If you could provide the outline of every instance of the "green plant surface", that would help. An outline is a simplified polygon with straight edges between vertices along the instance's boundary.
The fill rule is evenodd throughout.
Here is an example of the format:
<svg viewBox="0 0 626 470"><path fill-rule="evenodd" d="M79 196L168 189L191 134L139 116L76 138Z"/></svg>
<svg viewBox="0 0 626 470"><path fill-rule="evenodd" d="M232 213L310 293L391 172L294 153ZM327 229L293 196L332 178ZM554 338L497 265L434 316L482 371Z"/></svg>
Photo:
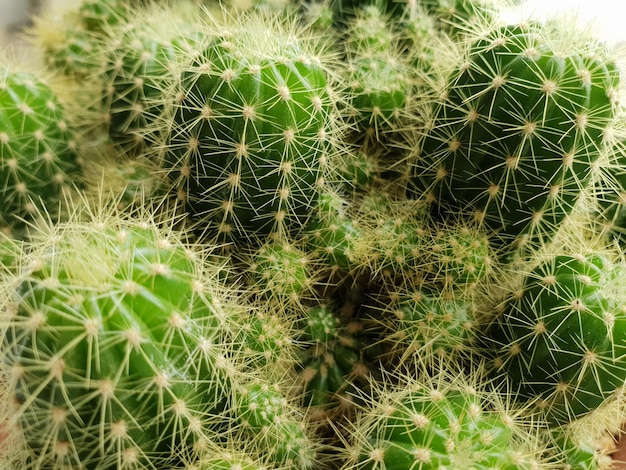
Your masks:
<svg viewBox="0 0 626 470"><path fill-rule="evenodd" d="M78 209L69 223L40 228L19 258L22 270L5 280L2 288L13 287L9 307L14 314L2 317L2 362L10 374L11 395L17 403L17 410L1 420L18 423L27 445L20 468L29 470L80 466L95 469L160 468L177 465L179 457L207 438L221 423L210 415L223 412L235 367L228 358L234 347L235 334L227 318L237 312L230 287L221 286L215 276L218 269L205 261L205 254L182 242L173 231L162 230L148 219L137 219L111 211L101 217Z"/></svg>

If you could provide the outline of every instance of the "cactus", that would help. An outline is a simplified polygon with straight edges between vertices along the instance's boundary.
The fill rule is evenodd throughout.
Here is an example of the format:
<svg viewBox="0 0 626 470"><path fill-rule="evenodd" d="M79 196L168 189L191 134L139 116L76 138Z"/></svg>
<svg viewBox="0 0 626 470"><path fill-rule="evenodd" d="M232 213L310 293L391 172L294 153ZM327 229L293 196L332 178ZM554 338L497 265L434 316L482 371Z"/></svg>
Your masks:
<svg viewBox="0 0 626 470"><path fill-rule="evenodd" d="M475 32L475 28L487 24L492 24L497 21L499 11L498 2L490 0L417 0L417 5L425 10L435 21L436 26L444 31L452 37L456 37Z"/></svg>
<svg viewBox="0 0 626 470"><path fill-rule="evenodd" d="M159 206L167 202L168 192L172 185L165 176L159 173L157 165L150 159L138 157L133 158L105 155L98 159L95 155L90 161L85 163L82 177L84 193L94 206L101 204L106 197L116 201L120 212L126 211L132 212L144 206Z"/></svg>
<svg viewBox="0 0 626 470"><path fill-rule="evenodd" d="M552 431L549 436L550 444L548 448L548 453L552 456L554 468L562 470L610 470L614 468L613 462L608 453L591 445L583 440L578 438L566 429L558 429Z"/></svg>
<svg viewBox="0 0 626 470"><path fill-rule="evenodd" d="M521 287L513 292L501 307L502 313L496 318L489 334L489 355L493 355L493 366L504 373L512 388L519 391L518 398L534 402L552 425L566 424L589 413L611 399L613 395L623 387L626 376L625 351L622 339L626 322L620 285L623 281L624 271L623 263L614 263L602 252L593 251L583 254L558 254L550 257L535 268L525 278Z"/></svg>
<svg viewBox="0 0 626 470"><path fill-rule="evenodd" d="M295 315L300 312L294 313L279 300L275 302L264 299L259 302L248 302L249 309L238 321L238 329L240 333L237 342L240 346L240 350L236 354L240 361L249 369L261 374L268 380L283 381L287 375L291 373L298 361L297 354L300 347L294 339L299 332Z"/></svg>
<svg viewBox="0 0 626 470"><path fill-rule="evenodd" d="M500 232L507 246L527 245L532 248L550 241L560 225L573 211L578 198L590 187L594 166L604 150L604 135L614 119L619 73L614 62L600 46L586 43L587 38L564 37L564 27L534 24L494 28L473 43L466 60L458 68L445 92L446 96L435 110L431 125L421 141L413 179L416 195L434 201L440 210L469 213L491 230Z"/></svg>
<svg viewBox="0 0 626 470"><path fill-rule="evenodd" d="M103 110L111 138L125 150L133 154L139 154L145 151L145 146L157 140L158 128L155 124L163 110L161 95L173 86L173 79L180 69L180 62L188 59L198 42L200 34L197 27L187 20L189 5L181 1L175 8L159 7L154 6L134 13L135 17L108 30L106 45L101 45L99 53L106 57L104 69L101 74L104 87Z"/></svg>
<svg viewBox="0 0 626 470"><path fill-rule="evenodd" d="M625 295L621 292L626 266L623 254L626 120L619 102L620 75L613 52L588 33L570 27L569 19L502 26L497 0L484 0L74 0L34 18L30 39L47 70L38 73L0 61L0 182L4 195L0 218L0 446L0 467L17 469L202 470L589 469L611 467L596 438L621 431L626 394Z"/></svg>
<svg viewBox="0 0 626 470"><path fill-rule="evenodd" d="M349 121L354 121L359 136L365 136L379 143L384 143L383 136L403 126L402 119L410 92L410 82L400 55L391 58L392 51L388 51L384 54L374 55L365 51L355 57L351 58L346 81L350 87L348 91L351 114Z"/></svg>
<svg viewBox="0 0 626 470"><path fill-rule="evenodd" d="M206 453L197 461L184 468L187 470L231 470L235 469L240 470L266 470L277 467L267 465L262 459L255 458L254 456L242 451L235 451L216 449L215 451Z"/></svg>
<svg viewBox="0 0 626 470"><path fill-rule="evenodd" d="M626 120L621 106L614 128L608 133L608 137L610 150L605 159L599 167L599 175L592 195L596 205L592 208L596 211L595 215L599 226L598 231L610 239L614 239L622 246L624 246L626 229L626 137L625 130Z"/></svg>
<svg viewBox="0 0 626 470"><path fill-rule="evenodd" d="M380 172L378 161L381 152L362 147L349 152L340 158L336 159L338 179L335 183L339 185L354 196L358 194L367 194L376 182Z"/></svg>
<svg viewBox="0 0 626 470"><path fill-rule="evenodd" d="M77 207L71 221L39 228L19 262L24 269L4 282L3 289L14 288L9 308L12 313L2 318L3 331L2 362L9 372L13 396L18 404L18 410L0 421L18 423L27 445L26 459L19 468L30 469L59 468L168 468L176 466L181 456L201 446L220 422L209 416L223 411L236 368L229 357L234 348L235 333L229 319L239 308L232 298L232 289L216 281L217 267L205 261L206 255L183 242L177 232L156 226L147 216L135 218L107 209L97 213Z"/></svg>
<svg viewBox="0 0 626 470"><path fill-rule="evenodd" d="M251 288L263 298L271 300L283 299L290 300L295 303L299 303L301 299L311 295L314 282L310 267L310 261L307 255L294 243L270 241L259 248L247 260L247 271Z"/></svg>
<svg viewBox="0 0 626 470"><path fill-rule="evenodd" d="M444 283L464 289L468 287L476 286L482 283L489 283L497 267L497 255L490 241L490 237L486 231L477 226L461 221L449 221L438 226L432 235L432 245L426 244L426 255L429 260L429 269L435 279L442 279Z"/></svg>
<svg viewBox="0 0 626 470"><path fill-rule="evenodd" d="M473 344L478 330L480 313L477 301L471 293L461 289L432 285L436 283L425 282L421 285L404 287L391 295L389 300L386 296L376 297L369 307L370 321L383 327L382 337L387 345L384 349L386 363L396 368L404 368L415 362L427 362L444 358L450 362L469 357L474 348Z"/></svg>
<svg viewBox="0 0 626 470"><path fill-rule="evenodd" d="M320 305L309 309L302 320L302 334L299 340L305 347L301 350L297 367L298 376L295 381L302 391L304 405L310 408L315 419L332 418L336 420L350 416L354 408L355 391L367 386L373 368L364 356L363 351L368 345L363 333L363 324L357 320L340 319L338 313L328 306Z"/></svg>
<svg viewBox="0 0 626 470"><path fill-rule="evenodd" d="M296 469L308 469L313 467L318 457L319 446L311 431L312 427L307 425L303 412L290 400L285 392L276 384L272 384L260 379L246 384L237 390L233 410L236 420L239 424L241 433L251 440L250 447L266 456L268 460L277 466L283 466Z"/></svg>
<svg viewBox="0 0 626 470"><path fill-rule="evenodd" d="M0 224L9 229L17 227L24 219L28 220L42 206L52 213L62 197L62 193L71 187L74 178L79 171L79 166L72 135L64 115L64 109L57 95L44 79L32 73L6 66L0 66L0 182L3 203L0 212Z"/></svg>
<svg viewBox="0 0 626 470"><path fill-rule="evenodd" d="M412 90L408 65L401 50L401 46L386 15L376 5L370 5L355 10L356 17L348 21L348 29L344 43L347 66L344 81L349 85L346 91L348 104L346 120L354 125L358 138L365 138L377 143L384 143L383 135L395 132L404 126L402 119Z"/></svg>
<svg viewBox="0 0 626 470"><path fill-rule="evenodd" d="M82 24L86 30L95 32L101 34L108 29L128 19L133 11L128 0L82 0L78 10L78 15ZM145 3L146 0L141 0L134 5L139 6L138 4Z"/></svg>
<svg viewBox="0 0 626 470"><path fill-rule="evenodd" d="M63 75L77 79L85 80L98 71L98 63L91 63L94 56L94 39L91 33L75 25L68 25L64 31L59 31L58 24L52 25L45 23L53 21L49 18L37 17L35 27L31 33L31 42L43 48L44 62L48 68Z"/></svg>
<svg viewBox="0 0 626 470"><path fill-rule="evenodd" d="M331 89L332 78L328 55L291 19L256 11L237 17L231 26L220 26L218 31L208 32L209 43L191 65L183 71L179 99L174 107L173 125L169 133L168 150L164 163L181 189L186 191L191 214L208 225L207 230L219 239L239 243L261 242L269 236L279 237L301 230L317 196L317 188L323 179L323 167L340 127L333 109L335 98Z"/></svg>
<svg viewBox="0 0 626 470"><path fill-rule="evenodd" d="M347 212L348 201L341 194L329 190L320 192L317 206L310 216L303 235L306 245L312 255L313 259L318 261L322 270L343 271L351 271L355 266L354 252L361 236L357 222L349 216Z"/></svg>
<svg viewBox="0 0 626 470"><path fill-rule="evenodd" d="M342 470L369 469L404 470L410 468L433 470L444 468L501 469L525 469L548 468L542 458L537 429L523 419L522 411L508 408L505 400L496 389L476 384L476 378L467 373L454 373L452 368L447 368L431 377L423 370L411 370L409 374L389 379L389 383L378 385L378 390L370 397L370 405L362 410L350 428L351 436Z"/></svg>
<svg viewBox="0 0 626 470"><path fill-rule="evenodd" d="M393 195L375 194L366 196L359 204L355 217L363 235L355 250L355 256L359 263L368 267L374 279L382 279L391 283L397 282L403 283L419 276L422 269L426 266L425 249L428 245L429 219L426 206L422 201L416 200L396 199Z"/></svg>

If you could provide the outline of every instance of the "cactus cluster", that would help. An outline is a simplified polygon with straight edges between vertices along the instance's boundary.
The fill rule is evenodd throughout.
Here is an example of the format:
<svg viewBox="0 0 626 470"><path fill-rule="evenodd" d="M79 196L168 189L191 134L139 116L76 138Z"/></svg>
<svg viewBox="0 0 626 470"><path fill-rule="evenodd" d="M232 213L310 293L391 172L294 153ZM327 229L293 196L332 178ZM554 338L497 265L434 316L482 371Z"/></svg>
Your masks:
<svg viewBox="0 0 626 470"><path fill-rule="evenodd" d="M252 0L79 0L37 14L26 34L33 60L0 57L0 468L34 470L444 470L617 470L608 445L619 439L626 424L626 210L626 109L619 98L623 86L618 53L593 34L562 19L504 21L504 0Z"/></svg>

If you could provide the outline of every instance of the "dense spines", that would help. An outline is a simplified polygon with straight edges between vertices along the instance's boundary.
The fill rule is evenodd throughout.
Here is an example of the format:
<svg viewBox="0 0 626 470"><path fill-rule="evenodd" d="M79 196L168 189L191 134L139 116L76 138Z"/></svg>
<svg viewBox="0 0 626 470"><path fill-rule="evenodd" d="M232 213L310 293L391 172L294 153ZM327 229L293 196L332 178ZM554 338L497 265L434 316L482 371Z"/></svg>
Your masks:
<svg viewBox="0 0 626 470"><path fill-rule="evenodd" d="M428 260L428 270L435 280L439 279L450 286L455 286L462 289L476 287L490 282L497 268L497 253L493 248L487 231L474 224L469 224L462 221L450 221L435 227L430 235L432 244L426 243L425 255Z"/></svg>
<svg viewBox="0 0 626 470"><path fill-rule="evenodd" d="M324 179L323 163L327 158L339 127L334 108L332 77L327 58L305 31L291 25L294 21L258 12L239 18L237 23L214 32L202 52L182 74L182 99L176 103L165 164L187 194L190 211L209 226L218 238L237 243L260 241L269 236L281 236L301 230L316 200L318 187Z"/></svg>
<svg viewBox="0 0 626 470"><path fill-rule="evenodd" d="M308 469L314 466L318 458L319 444L311 431L313 427L307 425L307 419L302 411L280 386L261 380L256 380L251 383L247 383L237 390L233 411L241 432L250 442L251 448L259 450L276 466L297 469Z"/></svg>
<svg viewBox="0 0 626 470"><path fill-rule="evenodd" d="M65 116L63 107L55 91L41 78L31 73L2 65L0 71L0 182L3 202L0 212L0 225L12 229L44 206L48 211L54 211L65 190L72 187L75 178L79 172L79 166L72 134Z"/></svg>
<svg viewBox="0 0 626 470"><path fill-rule="evenodd" d="M318 204L312 212L303 233L303 239L314 260L319 266L322 271L349 272L355 268L355 253L361 234L357 221L348 215L349 200L337 192L329 191L322 191L318 197Z"/></svg>
<svg viewBox="0 0 626 470"><path fill-rule="evenodd" d="M414 181L419 196L432 199L444 210L463 210L506 238L505 243L530 243L531 247L548 242L559 226L572 212L579 197L591 184L593 168L604 150L604 135L615 116L615 98L620 76L614 63L599 46L579 46L573 43L566 46L558 34L558 30L531 24L527 26L511 26L493 29L473 43L466 61L459 67L448 88L421 143L420 154L415 165Z"/></svg>
<svg viewBox="0 0 626 470"><path fill-rule="evenodd" d="M132 13L132 9L128 0L82 0L77 11L81 22L85 29L99 33L128 19ZM136 3L145 3L143 0Z"/></svg>
<svg viewBox="0 0 626 470"><path fill-rule="evenodd" d="M251 289L267 300L278 300L283 299L297 304L304 298L311 295L314 281L311 271L311 263L307 254L295 244L287 242L271 241L263 245L248 258L247 263L248 267L247 272Z"/></svg>
<svg viewBox="0 0 626 470"><path fill-rule="evenodd" d="M437 458L452 458L451 468L562 468L600 464L583 439L562 441L520 429L532 423L546 427L545 416L577 413L569 402L562 406L554 396L528 398L533 383L517 386L512 373L498 390L450 371L458 366L470 371L487 356L502 368L516 347L507 343L540 312L544 292L525 294L521 284L542 258L588 237L598 245L607 241L595 231L620 232L624 122L612 129L618 76L604 50L582 31L563 34L565 21L497 28L496 9L481 0L422 0L403 2L368 0L324 0L304 7L280 0L214 2L210 0L75 0L72 12L35 21L34 42L55 74L53 87L70 91L62 100L69 127L79 129L77 150L82 169L80 193L92 208L110 204L138 219L122 219L131 228L118 256L106 255L106 243L84 241L110 239L109 221L82 215L71 223L93 233L72 237L71 247L54 254L67 269L34 261L36 246L59 248L69 229L36 229L39 221L27 223L32 241L0 240L0 308L29 331L50 328L36 315L52 305L49 319L67 322L23 354L48 360L46 365L0 371L0 382L13 396L19 380L39 374L41 389L32 401L6 400L0 386L0 442L1 466L16 455L7 468L34 468L32 447L56 449L39 452L53 467L251 470L319 468L430 468ZM101 265L126 264L124 283L94 297L87 316L102 306L136 311L145 317L164 319L150 299L161 304L185 297L183 250L196 251L175 233L186 226L182 238L208 243L212 255L198 254L198 261L211 272L210 293L239 290L234 306L224 297L214 311L228 312L217 337L203 336L198 350L190 351L199 323L182 331L163 326L169 338L122 348L134 334L120 338L117 330L91 340L100 348L124 350L127 362L169 364L168 375L77 392L82 377L70 350L84 339L73 337L70 314L85 306L60 292L78 278L44 275L50 265L62 274L77 269L85 273L72 289L103 282ZM453 127L469 138L468 157L478 148L491 152L517 132L535 155L528 165L454 161L451 188L441 191L441 156L429 150ZM584 419L593 433L618 433L624 416L623 367L611 359L592 368L598 377L610 371L614 392L594 410L595 390ZM568 74L577 65L590 102L608 99L606 108L567 122L566 112L585 105L571 78L555 87L547 83L540 103L536 87L561 64ZM554 214L527 230L509 218L513 200L521 213L533 210L550 171L566 188L545 207ZM38 309L29 317L2 299L28 276ZM503 169L505 194L481 214L484 192L475 182ZM130 416L119 404L134 410L133 423L98 424L94 413L80 423L75 415L100 399L100 416ZM153 247L155 225L177 248L175 280L164 282L167 246ZM464 413L460 423L434 419L432 428L404 411L437 406L447 414ZM580 345L590 336L573 325L568 341L548 359L581 358ZM525 61L538 67L486 85L486 70ZM486 102L483 127L461 112L475 100ZM521 103L542 116L534 130L513 122L524 114ZM537 154L568 144L577 151L542 161ZM196 396L197 389L211 386L213 361L221 372L207 399ZM64 386L74 408L49 407L46 392L60 403ZM539 403L538 410L507 413L509 403ZM508 244L528 240L532 250L507 255ZM90 433L97 450L75 457ZM69 362L54 362L49 351L58 345ZM622 303L624 296L612 287L599 293ZM437 443L449 456L430 454L425 443ZM542 326L522 338L536 346ZM588 370L578 362L567 366L583 377ZM615 287L624 276L608 266ZM394 376L381 382L380 370L393 370ZM407 199L405 187L412 177L415 186ZM141 206L157 207L146 219ZM540 366L542 373L554 365L546 359ZM138 332L159 330L139 323ZM4 342L15 344L14 327ZM143 259L129 263L133 250ZM624 356L620 342L614 354Z"/></svg>
<svg viewBox="0 0 626 470"><path fill-rule="evenodd" d="M204 262L204 255L183 243L173 231L162 230L147 220L124 218L113 211L101 219L78 211L74 220L60 226L44 228L34 234L28 251L22 254L24 270L8 280L13 287L12 315L3 318L4 339L1 358L11 377L11 386L19 410L1 420L18 423L28 445L28 458L23 468L36 469L84 466L95 468L147 468L177 464L178 456L202 442L220 422L209 416L223 411L236 367L231 364L235 333L229 319L237 310L229 287L221 286L215 277L217 270Z"/></svg>
<svg viewBox="0 0 626 470"><path fill-rule="evenodd" d="M341 468L345 470L362 469L404 470L408 468L430 469L451 468L494 469L524 469L549 468L542 459L537 430L523 421L521 412L508 407L499 391L488 386L477 387L469 374L463 373L454 374L451 369L431 377L416 370L411 370L411 375L420 378L399 377L399 384L392 380L386 385L380 385L368 406L364 407L351 426L352 437L346 452L347 459Z"/></svg>
<svg viewBox="0 0 626 470"><path fill-rule="evenodd" d="M609 131L607 137L609 150L605 159L598 168L599 175L592 193L592 208L598 227L598 231L608 238L616 240L620 246L624 246L624 238L626 231L626 149L624 109L621 105L616 119L614 128Z"/></svg>
<svg viewBox="0 0 626 470"><path fill-rule="evenodd" d="M377 5L369 5L355 9L355 17L348 21L346 36L344 42L344 53L347 66L343 79L347 85L345 93L348 98L348 106L344 111L347 121L353 125L356 139L385 145L386 135L391 134L404 127L406 119L406 109L412 90L409 68L398 37L387 15Z"/></svg>
<svg viewBox="0 0 626 470"><path fill-rule="evenodd" d="M624 385L623 343L622 339L625 322L622 296L619 285L624 269L620 263L615 264L600 251L584 254L552 255L525 277L523 284L508 299L488 336L491 343L489 354L494 356L493 364L511 383L512 388L518 390L519 399L533 401L553 425L562 425L589 413L611 399Z"/></svg>
<svg viewBox="0 0 626 470"><path fill-rule="evenodd" d="M498 3L490 0L417 0L417 5L423 8L434 20L437 26L451 36L456 37L474 33L476 28L486 24L492 24L496 21L499 13L498 8Z"/></svg>
<svg viewBox="0 0 626 470"><path fill-rule="evenodd" d="M316 420L332 419L336 421L349 418L354 411L355 391L367 387L370 376L375 372L365 356L364 351L368 344L365 336L363 323L356 319L342 319L334 309L325 305L309 308L301 321L303 325L299 340L302 345L296 370L297 374L296 383L302 394L304 405L308 408Z"/></svg>
<svg viewBox="0 0 626 470"><path fill-rule="evenodd" d="M391 285L395 282L410 282L419 275L426 265L425 250L428 246L428 238L430 221L425 204L418 200L396 199L393 195L373 193L360 200L354 215L363 235L355 249L357 262L369 270L373 279L383 280Z"/></svg>
<svg viewBox="0 0 626 470"><path fill-rule="evenodd" d="M299 334L293 306L284 306L277 298L272 301L264 299L259 302L250 302L247 310L238 320L238 330L240 334L237 342L240 346L240 350L236 353L242 363L249 369L261 374L269 380L282 381L293 370L298 360L297 355L300 347L295 339ZM302 308L299 304L296 309L298 311Z"/></svg>
<svg viewBox="0 0 626 470"><path fill-rule="evenodd" d="M85 196L92 201L94 206L100 204L107 198L117 201L118 210L132 212L142 207L157 207L166 205L168 198L168 192L173 186L159 170L158 166L150 159L138 157L134 158L112 156L106 155L92 155L92 159L84 164L82 179Z"/></svg>
<svg viewBox="0 0 626 470"><path fill-rule="evenodd" d="M106 57L101 75L104 88L102 103L103 119L108 126L110 138L124 150L134 154L140 154L145 151L145 146L155 142L159 129L155 124L163 110L162 95L170 90L183 62L193 56L193 50L201 36L198 26L185 19L185 3L176 8L154 7L134 13L138 16L108 29L107 42L114 46L100 45L104 50L100 53Z"/></svg>
<svg viewBox="0 0 626 470"><path fill-rule="evenodd" d="M383 328L381 336L386 345L383 349L386 355L384 359L389 366L397 368L404 368L414 363L445 359L451 362L469 358L474 348L473 343L478 332L480 312L478 302L471 293L459 289L422 283L423 285L407 286L391 294L390 298L383 297L375 299L369 306L370 322Z"/></svg>
<svg viewBox="0 0 626 470"><path fill-rule="evenodd" d="M610 470L614 467L614 463L606 449L602 449L600 445L591 443L589 439L580 438L566 428L551 431L548 436L548 445L547 452L552 460L554 467L560 470Z"/></svg>

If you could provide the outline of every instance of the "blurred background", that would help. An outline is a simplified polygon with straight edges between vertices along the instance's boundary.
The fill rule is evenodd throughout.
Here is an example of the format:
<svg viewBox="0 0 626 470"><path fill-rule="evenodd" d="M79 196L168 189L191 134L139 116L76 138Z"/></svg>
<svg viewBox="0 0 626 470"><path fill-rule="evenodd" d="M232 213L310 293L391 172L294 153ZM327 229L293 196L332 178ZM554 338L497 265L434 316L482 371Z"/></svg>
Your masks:
<svg viewBox="0 0 626 470"><path fill-rule="evenodd" d="M0 45L3 46L13 41L30 16L36 12L40 8L42 3L50 0L0 0Z"/></svg>
<svg viewBox="0 0 626 470"><path fill-rule="evenodd" d="M616 43L626 39L626 33L623 22L626 11L626 2L622 0L517 0L513 3L522 4L512 8L504 14L513 21L528 17L541 18L557 15L568 15L573 16L580 22L587 25L590 21L599 35L612 43ZM47 3L69 3L73 0L0 0L0 48L15 41L20 28L27 22L29 17L41 8L45 8Z"/></svg>

